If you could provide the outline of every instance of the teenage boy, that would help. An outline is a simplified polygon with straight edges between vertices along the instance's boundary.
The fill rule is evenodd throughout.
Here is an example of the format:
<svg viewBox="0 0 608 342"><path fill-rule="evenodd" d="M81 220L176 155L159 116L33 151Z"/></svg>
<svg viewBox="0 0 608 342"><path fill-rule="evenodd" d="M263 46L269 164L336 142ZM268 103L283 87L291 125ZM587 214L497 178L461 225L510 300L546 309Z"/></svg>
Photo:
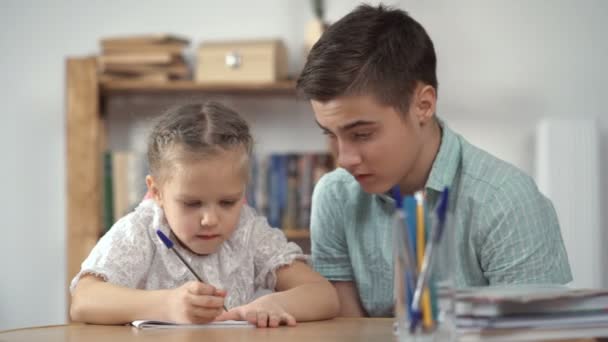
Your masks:
<svg viewBox="0 0 608 342"><path fill-rule="evenodd" d="M516 284L561 284L569 282L572 278L555 211L550 201L539 192L533 180L515 167L470 144L435 116L437 96L436 57L432 41L422 26L403 11L380 6L362 5L330 26L313 48L297 84L299 92L311 102L317 123L331 141L339 168L323 177L316 187L313 195L311 220L312 258L316 270L333 282L339 293L342 316L391 316L393 308L393 267L391 215L395 204L387 192L398 185L403 195L424 189L427 203L433 208L442 189L449 186L451 221L448 228L454 229L456 254L455 277L458 287Z"/></svg>

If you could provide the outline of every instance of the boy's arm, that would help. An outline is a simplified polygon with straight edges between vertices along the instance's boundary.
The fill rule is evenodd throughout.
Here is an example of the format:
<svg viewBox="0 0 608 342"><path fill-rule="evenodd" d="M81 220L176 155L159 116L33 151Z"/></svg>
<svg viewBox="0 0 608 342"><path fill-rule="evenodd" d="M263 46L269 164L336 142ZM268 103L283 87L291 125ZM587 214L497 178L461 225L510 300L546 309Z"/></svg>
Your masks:
<svg viewBox="0 0 608 342"><path fill-rule="evenodd" d="M487 202L481 211L483 218L479 221L487 224L478 231L483 232L478 239L481 243L479 255L482 268L489 285L538 284L564 284L572 280L566 251L564 246L556 213L550 201L541 194L532 180L527 177L520 177L509 181L508 186L504 186L498 190L493 200Z"/></svg>
<svg viewBox="0 0 608 342"><path fill-rule="evenodd" d="M146 319L168 321L179 323L206 323L211 321L221 313L224 300L225 292L216 289L212 286L197 282L189 282L176 289L166 290L147 290L133 289L112 284L92 275L85 275L79 281L73 292L70 314L72 320L77 321L98 324L125 324L137 320Z"/></svg>
<svg viewBox="0 0 608 342"><path fill-rule="evenodd" d="M340 308L339 317L366 317L367 315L364 310L361 304L359 294L356 286L354 282L348 281L342 281L338 282L332 282L337 292L340 304Z"/></svg>

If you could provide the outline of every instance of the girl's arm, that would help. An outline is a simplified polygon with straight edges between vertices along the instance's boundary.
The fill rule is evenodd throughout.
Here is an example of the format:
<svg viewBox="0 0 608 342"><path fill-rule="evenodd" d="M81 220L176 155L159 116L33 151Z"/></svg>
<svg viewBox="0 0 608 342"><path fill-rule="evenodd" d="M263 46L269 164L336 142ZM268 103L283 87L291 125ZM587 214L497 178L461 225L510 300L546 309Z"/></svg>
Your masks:
<svg viewBox="0 0 608 342"><path fill-rule="evenodd" d="M276 272L277 277L276 288L277 292L267 295L280 305L298 321L308 321L328 319L335 317L339 314L340 306L338 296L334 286L327 280L304 263L300 261L295 261L291 265L279 268Z"/></svg>
<svg viewBox="0 0 608 342"><path fill-rule="evenodd" d="M246 320L260 327L277 327L282 323L293 326L298 321L307 321L329 319L335 317L340 312L339 300L335 289L331 283L314 271L307 265L300 261L294 261L291 265L282 267L276 270L277 281L275 288L278 292L263 296L248 304L233 309L218 317L217 320Z"/></svg>
<svg viewBox="0 0 608 342"><path fill-rule="evenodd" d="M343 281L339 282L332 282L338 294L340 305L340 310L339 317L364 317L368 316L365 311L361 303L358 291L356 285L351 281Z"/></svg>
<svg viewBox="0 0 608 342"><path fill-rule="evenodd" d="M142 290L123 287L112 284L92 275L86 275L81 278L73 292L70 314L72 320L77 321L98 324L126 324L135 320L146 319L169 321L179 323L206 323L211 321L222 312L225 292L216 289L212 286L198 282L189 282L175 289L167 290Z"/></svg>

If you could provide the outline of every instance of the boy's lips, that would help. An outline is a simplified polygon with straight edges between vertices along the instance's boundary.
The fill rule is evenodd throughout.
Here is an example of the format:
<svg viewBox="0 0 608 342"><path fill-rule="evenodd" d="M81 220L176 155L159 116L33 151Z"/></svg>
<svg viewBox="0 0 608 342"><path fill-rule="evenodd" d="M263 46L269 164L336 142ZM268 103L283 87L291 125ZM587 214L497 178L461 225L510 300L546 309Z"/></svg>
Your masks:
<svg viewBox="0 0 608 342"><path fill-rule="evenodd" d="M374 175L370 174L356 174L355 177L356 180L360 182L363 182L370 179Z"/></svg>

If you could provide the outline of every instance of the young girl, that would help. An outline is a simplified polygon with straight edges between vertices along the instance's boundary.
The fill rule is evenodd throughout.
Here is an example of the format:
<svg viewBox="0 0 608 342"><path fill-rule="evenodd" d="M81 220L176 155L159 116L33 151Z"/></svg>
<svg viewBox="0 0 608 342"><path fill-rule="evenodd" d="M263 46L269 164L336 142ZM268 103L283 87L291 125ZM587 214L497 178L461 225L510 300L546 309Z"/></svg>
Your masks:
<svg viewBox="0 0 608 342"><path fill-rule="evenodd" d="M309 267L300 248L293 243L288 243L280 230L272 228L244 202L252 140L247 123L234 112L217 103L210 102L200 105L185 105L165 114L151 133L148 144L148 158L150 169L146 182L152 198L144 200L135 210L118 221L98 242L71 283L72 302L70 312L72 320L100 324L122 324L141 319L151 319L185 323L205 323L217 320L246 320L260 327L276 327L282 324L293 326L298 321L329 319L337 315L339 308L338 297L332 285ZM174 247L204 280L200 283L175 254L165 247L156 234L157 229L174 240ZM277 291L255 299L254 293L262 288Z"/></svg>

